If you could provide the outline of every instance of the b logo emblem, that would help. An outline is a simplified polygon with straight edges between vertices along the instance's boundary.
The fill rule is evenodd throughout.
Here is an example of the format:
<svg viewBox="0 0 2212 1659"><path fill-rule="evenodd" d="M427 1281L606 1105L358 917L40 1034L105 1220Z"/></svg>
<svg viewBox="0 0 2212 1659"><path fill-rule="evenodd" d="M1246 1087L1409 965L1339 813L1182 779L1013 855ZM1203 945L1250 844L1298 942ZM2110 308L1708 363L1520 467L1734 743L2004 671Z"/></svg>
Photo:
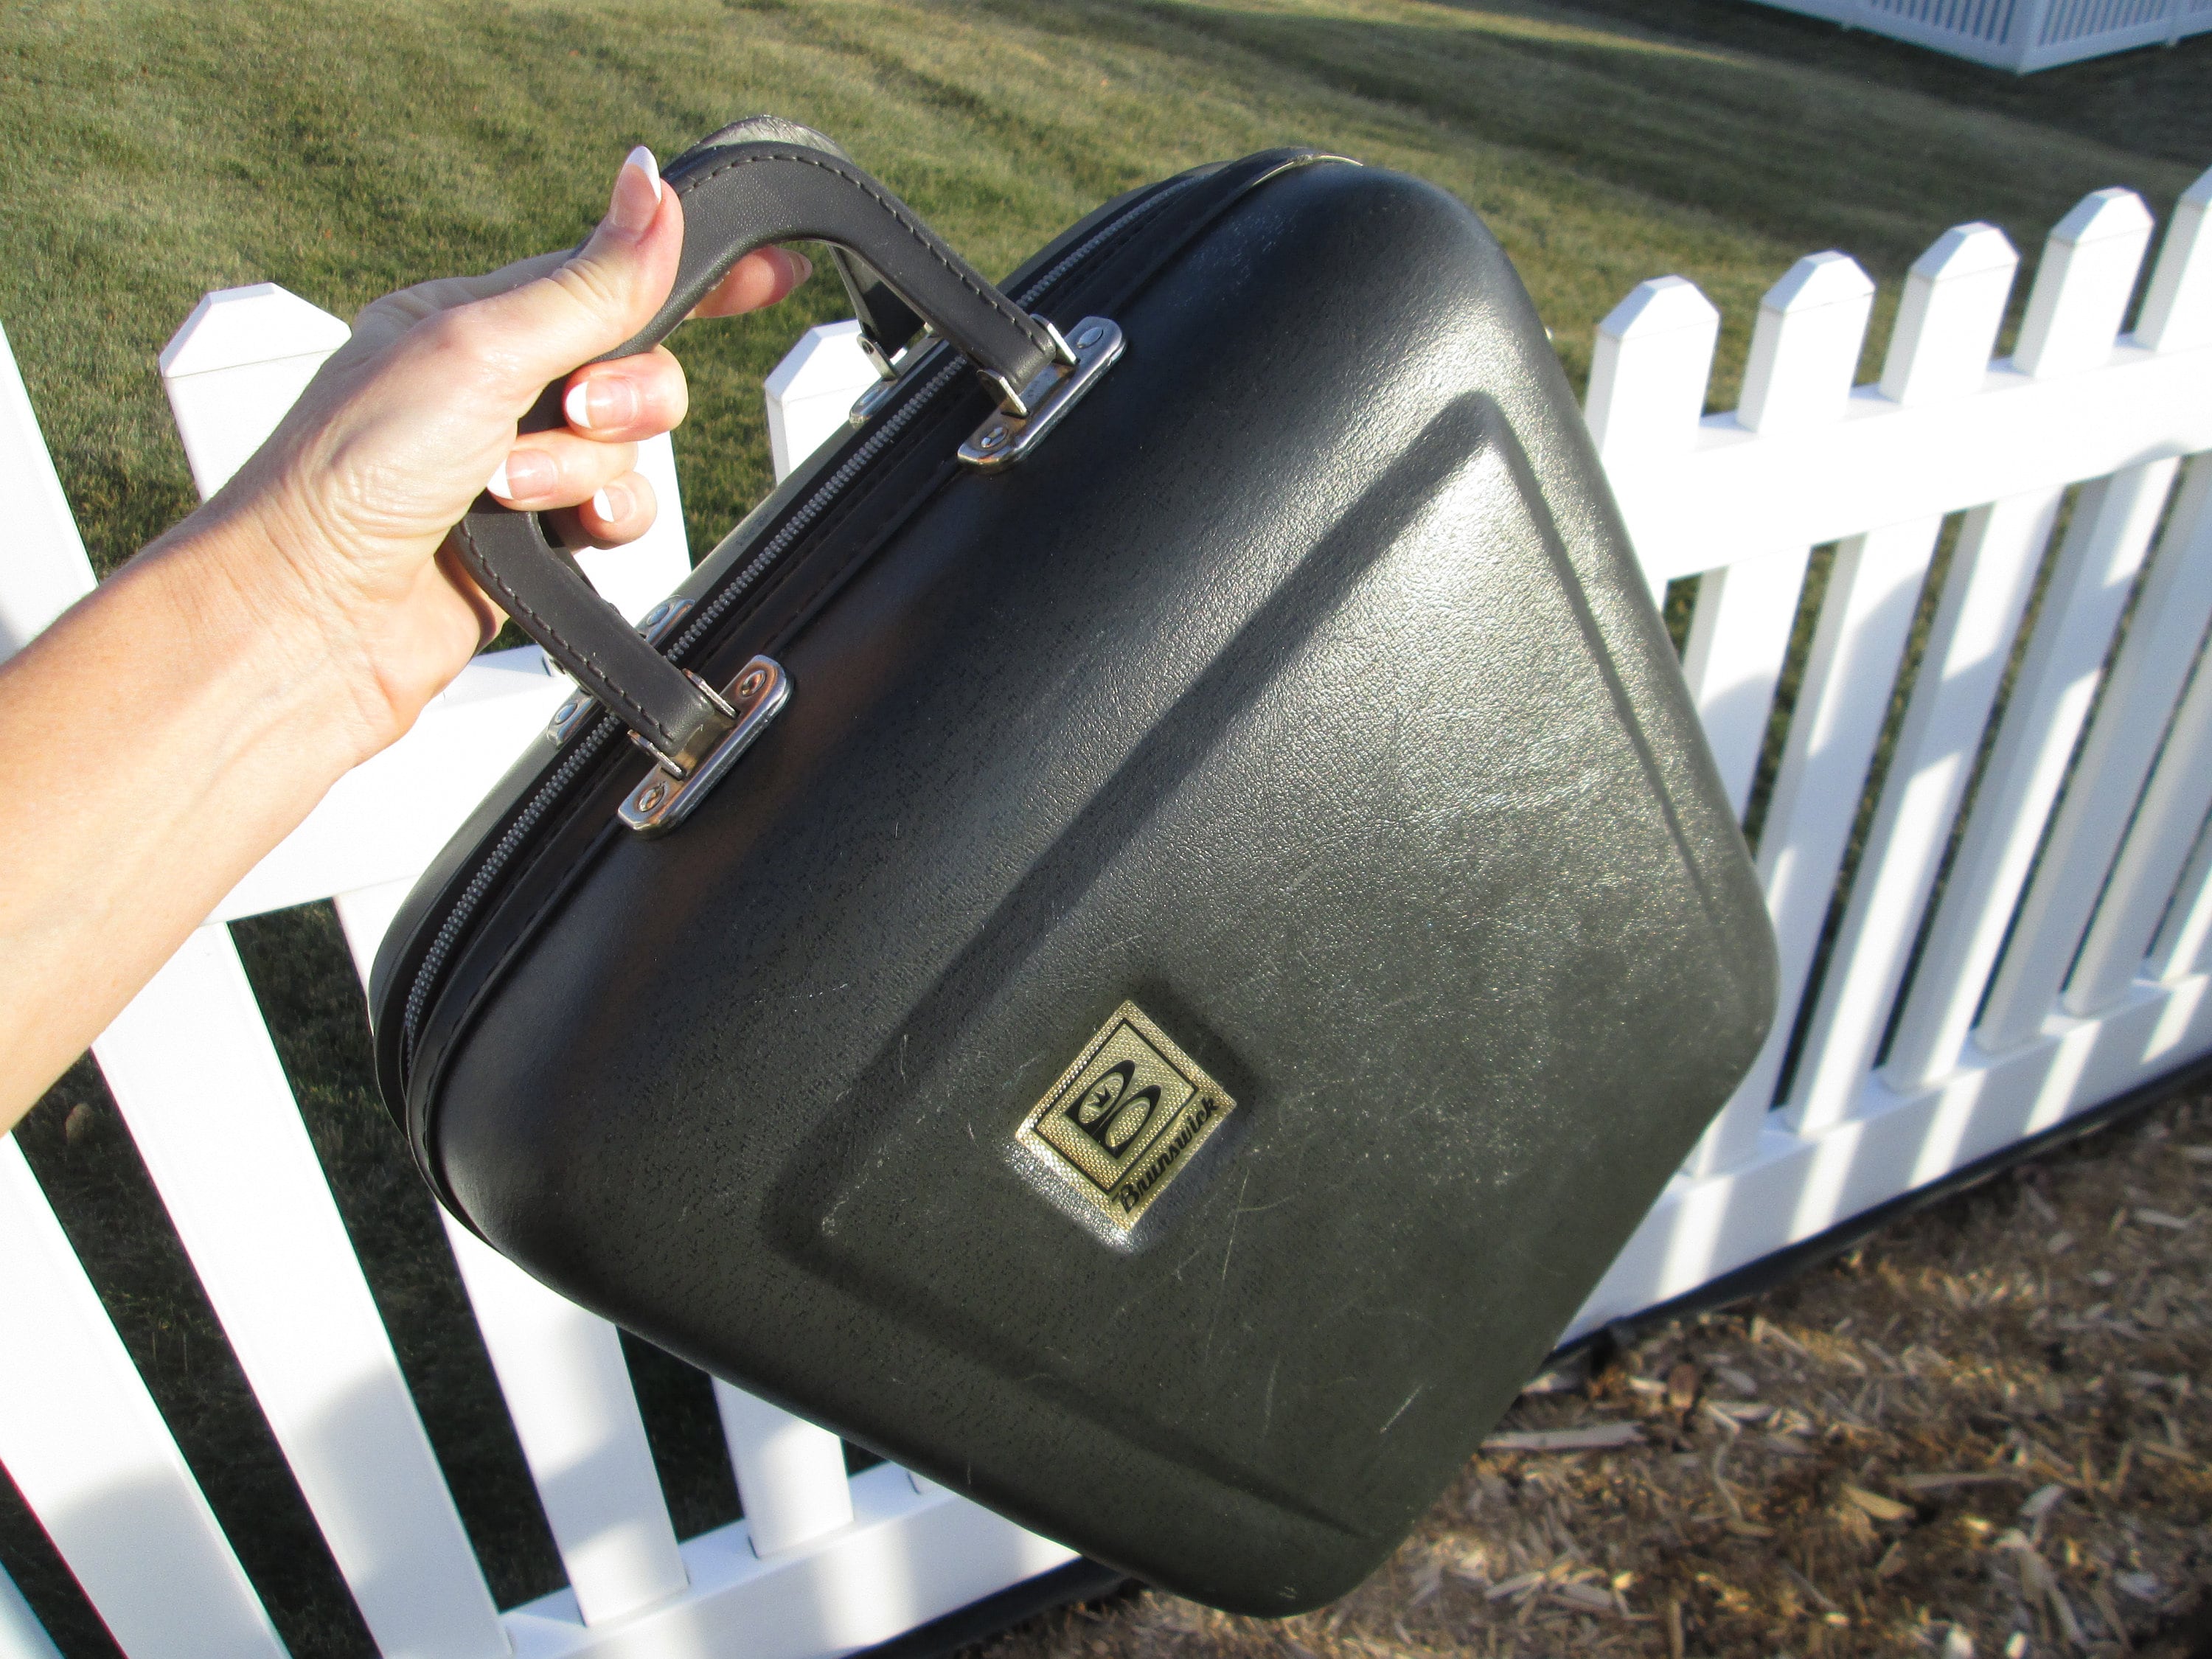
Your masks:
<svg viewBox="0 0 2212 1659"><path fill-rule="evenodd" d="M1132 1089L1135 1061L1124 1060L1086 1088L1073 1113L1075 1123L1109 1153L1121 1152L1145 1127L1161 1097L1158 1085Z"/></svg>
<svg viewBox="0 0 2212 1659"><path fill-rule="evenodd" d="M1017 1130L1017 1139L1123 1232L1131 1228L1236 1103L1133 1003L1124 1003Z"/></svg>

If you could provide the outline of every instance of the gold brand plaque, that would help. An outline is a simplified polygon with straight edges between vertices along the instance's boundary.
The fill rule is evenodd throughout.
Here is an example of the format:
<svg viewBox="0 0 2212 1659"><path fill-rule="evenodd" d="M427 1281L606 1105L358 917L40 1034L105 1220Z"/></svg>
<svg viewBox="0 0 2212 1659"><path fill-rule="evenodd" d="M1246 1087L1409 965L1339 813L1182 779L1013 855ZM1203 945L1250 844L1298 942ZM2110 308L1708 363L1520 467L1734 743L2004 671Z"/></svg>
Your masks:
<svg viewBox="0 0 2212 1659"><path fill-rule="evenodd" d="M1127 1233L1188 1163L1198 1148L1235 1107L1234 1100L1132 1002L1124 1002L1021 1124L1015 1139L1120 1231Z"/></svg>

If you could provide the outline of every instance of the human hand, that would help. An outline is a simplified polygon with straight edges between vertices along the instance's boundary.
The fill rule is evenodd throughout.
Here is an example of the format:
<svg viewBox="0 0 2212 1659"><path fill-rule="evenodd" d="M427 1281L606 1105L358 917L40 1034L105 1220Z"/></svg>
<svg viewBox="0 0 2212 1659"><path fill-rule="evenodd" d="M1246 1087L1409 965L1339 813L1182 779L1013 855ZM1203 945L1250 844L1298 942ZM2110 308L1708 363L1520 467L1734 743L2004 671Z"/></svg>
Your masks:
<svg viewBox="0 0 2212 1659"><path fill-rule="evenodd" d="M443 544L496 471L501 497L518 507L568 514L569 538L611 545L639 536L653 519L652 491L634 472L635 441L670 429L685 412L684 374L665 350L579 368L637 333L671 291L683 240L683 210L642 149L619 172L609 211L585 247L479 276L430 283L374 303L263 447L217 494L0 665L0 777L70 779L70 788L17 790L0 805L0 1134L62 1072L260 858L296 827L341 775L399 736L495 628L499 616ZM808 273L799 256L768 248L740 260L698 313L747 311L781 297ZM518 439L515 426L548 384L565 379L567 428Z"/></svg>
<svg viewBox="0 0 2212 1659"><path fill-rule="evenodd" d="M684 417L688 398L681 366L665 348L607 363L587 363L642 328L671 289L684 240L682 207L641 146L619 170L608 213L580 251L536 257L483 276L431 281L374 301L263 447L206 506L151 551L191 558L196 582L211 573L300 643L302 672L335 675L349 690L353 760L391 743L497 629L501 615L442 544L482 489L519 508L552 513L571 544L616 546L645 533L657 510L651 486L635 471L636 441L669 430ZM732 315L779 301L811 272L802 255L769 247L742 258L694 315ZM565 428L516 437L516 423L547 385L566 375Z"/></svg>

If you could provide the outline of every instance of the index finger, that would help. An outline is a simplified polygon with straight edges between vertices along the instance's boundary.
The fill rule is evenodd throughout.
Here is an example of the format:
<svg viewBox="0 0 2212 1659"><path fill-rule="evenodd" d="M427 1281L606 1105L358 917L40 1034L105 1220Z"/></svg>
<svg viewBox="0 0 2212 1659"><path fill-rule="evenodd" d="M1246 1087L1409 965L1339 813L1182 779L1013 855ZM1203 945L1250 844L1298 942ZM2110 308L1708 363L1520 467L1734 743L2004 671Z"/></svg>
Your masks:
<svg viewBox="0 0 2212 1659"><path fill-rule="evenodd" d="M694 318L723 317L753 311L781 301L811 276L813 265L805 255L778 245L755 250L737 261L714 289L689 314Z"/></svg>

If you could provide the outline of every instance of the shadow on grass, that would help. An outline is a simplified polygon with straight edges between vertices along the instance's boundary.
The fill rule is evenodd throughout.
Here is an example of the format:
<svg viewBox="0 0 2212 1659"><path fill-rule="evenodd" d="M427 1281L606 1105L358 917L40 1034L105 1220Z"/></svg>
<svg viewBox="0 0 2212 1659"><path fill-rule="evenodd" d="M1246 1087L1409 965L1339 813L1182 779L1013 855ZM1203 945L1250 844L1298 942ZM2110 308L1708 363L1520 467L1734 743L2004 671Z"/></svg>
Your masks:
<svg viewBox="0 0 2212 1659"><path fill-rule="evenodd" d="M1577 14L1605 17L1680 40L1727 47L1772 62L1850 76L1936 98L1959 107L2033 123L2118 149L2164 159L2193 169L2212 163L2212 98L2203 94L2212 71L2212 40L2199 34L2172 47L2152 46L2090 59L2024 76L1985 67L1881 36L1743 0L1573 0Z"/></svg>
<svg viewBox="0 0 2212 1659"><path fill-rule="evenodd" d="M1750 6L1615 4L1591 9L1505 4L1382 7L1351 3L1248 4L1154 0L1141 9L1191 32L1235 43L1303 75L1370 100L1408 106L1486 142L1520 149L1799 248L1843 247L1879 277L1895 277L1948 224L1977 218L1999 222L2027 250L2085 192L2119 182L2140 190L2162 217L2176 192L2212 160L2212 35L2130 58L2124 106L2111 108L2077 92L2081 82L2112 73L2095 64L2021 79ZM1693 35L1676 27L1686 14L1703 25Z"/></svg>

